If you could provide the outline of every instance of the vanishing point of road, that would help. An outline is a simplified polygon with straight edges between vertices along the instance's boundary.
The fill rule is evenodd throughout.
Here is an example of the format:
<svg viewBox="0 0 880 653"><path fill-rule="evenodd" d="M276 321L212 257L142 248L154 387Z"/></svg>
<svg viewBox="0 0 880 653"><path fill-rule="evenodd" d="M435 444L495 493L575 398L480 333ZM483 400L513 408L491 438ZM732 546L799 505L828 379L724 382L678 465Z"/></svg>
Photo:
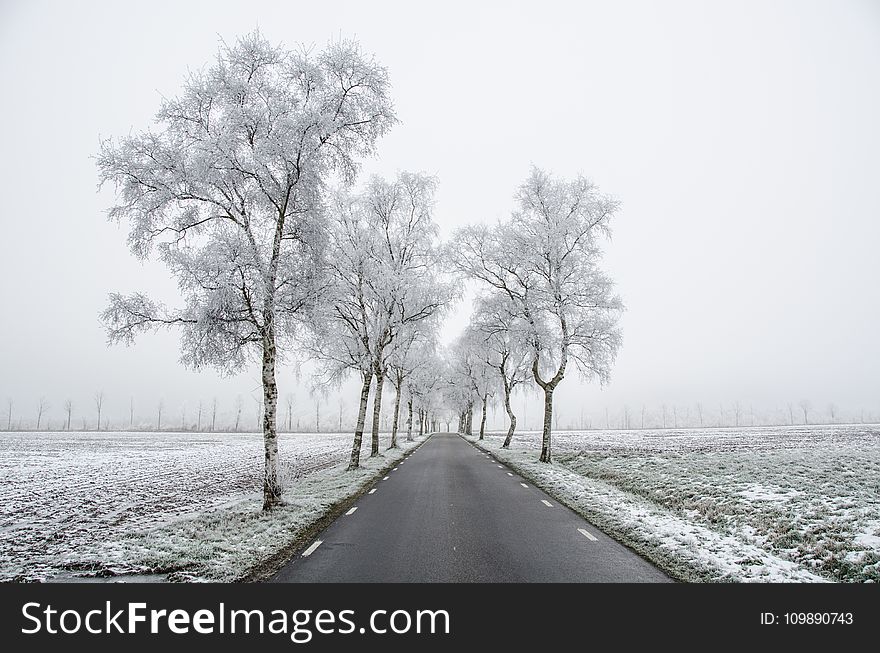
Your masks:
<svg viewBox="0 0 880 653"><path fill-rule="evenodd" d="M274 576L275 582L669 582L669 578L635 553L609 537L495 459L455 434L435 434L393 469Z"/></svg>

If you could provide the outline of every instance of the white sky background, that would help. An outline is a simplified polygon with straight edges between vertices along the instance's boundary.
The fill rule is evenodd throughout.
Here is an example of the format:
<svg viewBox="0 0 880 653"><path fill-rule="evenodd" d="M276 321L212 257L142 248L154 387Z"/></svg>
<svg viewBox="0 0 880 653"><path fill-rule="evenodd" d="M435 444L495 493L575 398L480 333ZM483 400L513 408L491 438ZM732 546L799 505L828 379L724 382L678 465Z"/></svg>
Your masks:
<svg viewBox="0 0 880 653"><path fill-rule="evenodd" d="M380 3L246 2L0 2L0 125L3 129L0 174L0 429L6 426L6 397L14 398L14 417L33 422L39 397L45 395L56 427L67 397L93 422L92 394L102 387L107 395L105 414L122 421L132 395L144 422L163 396L168 423L217 395L228 420L236 395L245 396L245 414L252 423L260 384L255 370L231 379L181 368L176 334L142 337L134 347L108 349L97 318L109 292L144 290L173 303L176 287L160 265L136 262L125 245L125 230L107 222L103 212L112 203L112 188L96 194L98 136L119 136L148 127L161 95L176 95L187 70L212 61L220 36L229 40L258 26L272 42L325 44L332 37L354 36L390 70L400 124L380 143L380 159L366 163L365 172L427 171L441 178L436 217L445 235L465 223L504 218L531 162L565 176L584 173L623 202L606 259L626 303L624 344L608 388L580 384L572 374L556 392L563 425L583 409L603 424L605 408L675 405L750 403L764 413L808 397L820 415L832 401L856 416L861 408L880 416L880 255L880 2L782 2ZM311 425L314 412L307 379L281 373L281 395L296 391L298 416ZM462 327L470 308L463 304L446 325L450 339ZM528 425L538 424L538 400L528 405ZM335 423L336 399L332 396L322 412ZM344 397L349 415L356 403L353 388Z"/></svg>

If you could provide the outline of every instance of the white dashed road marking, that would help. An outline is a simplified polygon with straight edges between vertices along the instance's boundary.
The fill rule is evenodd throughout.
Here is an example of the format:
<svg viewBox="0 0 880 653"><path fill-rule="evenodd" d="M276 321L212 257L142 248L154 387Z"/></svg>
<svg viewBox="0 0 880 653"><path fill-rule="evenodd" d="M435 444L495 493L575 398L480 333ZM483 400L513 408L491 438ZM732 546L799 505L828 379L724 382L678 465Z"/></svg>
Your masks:
<svg viewBox="0 0 880 653"><path fill-rule="evenodd" d="M322 543L322 540L317 540L302 553L302 557L307 557L313 553Z"/></svg>
<svg viewBox="0 0 880 653"><path fill-rule="evenodd" d="M499 465L501 464L497 465L497 467L502 468L503 468L503 465Z"/></svg>
<svg viewBox="0 0 880 653"><path fill-rule="evenodd" d="M352 514L357 510L357 506L351 508L344 514L347 516Z"/></svg>
<svg viewBox="0 0 880 653"><path fill-rule="evenodd" d="M382 479L383 481L388 480L389 476L386 476Z"/></svg>
<svg viewBox="0 0 880 653"><path fill-rule="evenodd" d="M548 502L550 501L544 500L543 499L540 501L548 507L553 507L552 503Z"/></svg>
<svg viewBox="0 0 880 653"><path fill-rule="evenodd" d="M524 483L520 483L521 486L525 488L528 488L528 485Z"/></svg>
<svg viewBox="0 0 880 653"><path fill-rule="evenodd" d="M507 475L512 477L513 475L512 473L508 472L507 471Z"/></svg>
<svg viewBox="0 0 880 653"><path fill-rule="evenodd" d="M368 494L372 494L376 492L376 489L375 488L371 489L368 493Z"/></svg>
<svg viewBox="0 0 880 653"><path fill-rule="evenodd" d="M597 538L590 533L585 529L579 527L578 531L591 541L597 541Z"/></svg>

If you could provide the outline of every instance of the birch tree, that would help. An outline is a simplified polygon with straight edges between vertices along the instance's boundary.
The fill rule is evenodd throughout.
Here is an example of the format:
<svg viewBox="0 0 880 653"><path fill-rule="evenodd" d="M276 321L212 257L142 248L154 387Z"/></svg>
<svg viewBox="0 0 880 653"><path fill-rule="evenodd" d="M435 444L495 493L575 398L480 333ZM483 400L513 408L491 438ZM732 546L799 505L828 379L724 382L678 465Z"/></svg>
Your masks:
<svg viewBox="0 0 880 653"><path fill-rule="evenodd" d="M411 441L411 415L415 414L418 419L418 436L420 437L428 433L429 413L435 401L435 395L442 384L444 363L436 352L426 353L421 363L406 380L406 385L411 407L407 410L411 412L408 418L408 434L407 439Z"/></svg>
<svg viewBox="0 0 880 653"><path fill-rule="evenodd" d="M436 321L426 320L410 323L397 340L389 356L387 366L390 383L395 389L395 396L389 449L397 448L397 439L403 394L408 391L407 382L412 375L429 362L435 350L436 334ZM407 441L412 441L412 426L413 396L410 390L407 401Z"/></svg>
<svg viewBox="0 0 880 653"><path fill-rule="evenodd" d="M43 416L48 409L49 408L49 404L44 397L40 397L38 404L38 408L36 424L36 430L40 429Z"/></svg>
<svg viewBox="0 0 880 653"><path fill-rule="evenodd" d="M101 417L103 408L104 400L104 394L103 389L95 393L94 397L94 401L96 409L97 414L96 421L96 430L101 431Z"/></svg>
<svg viewBox="0 0 880 653"><path fill-rule="evenodd" d="M417 324L438 314L448 300L450 290L439 277L440 252L436 240L436 228L431 216L436 179L421 174L401 173L392 182L374 176L360 194L339 192L332 205L332 227L328 234L327 287L317 306L309 354L319 362L321 383L338 383L353 371L361 380L360 398L349 468L358 468L371 384L375 381L370 456L378 456L382 398L390 359L400 335L411 332Z"/></svg>
<svg viewBox="0 0 880 653"><path fill-rule="evenodd" d="M554 391L572 364L586 377L606 383L621 340L618 320L623 307L610 279L600 268L602 238L610 235L610 219L619 206L616 201L600 194L594 185L583 176L570 181L558 179L534 166L529 176L516 193L516 209L509 220L493 228L481 227L466 229L459 233L455 242L456 262L460 270L482 283L487 292L500 294L509 298L527 325L533 378L544 394L544 412L540 461L552 462L551 439Z"/></svg>
<svg viewBox="0 0 880 653"><path fill-rule="evenodd" d="M513 411L511 397L516 388L527 381L530 373L528 339L528 334L525 322L519 317L516 305L505 295L495 295L478 300L472 321L475 329L482 341L487 365L497 374L502 393L502 402L509 421L509 426L502 447L509 448L517 423L517 418Z"/></svg>
<svg viewBox="0 0 880 653"><path fill-rule="evenodd" d="M809 412L812 408L812 402L807 399L802 399L798 404L803 414L803 419L805 425L809 423Z"/></svg>
<svg viewBox="0 0 880 653"><path fill-rule="evenodd" d="M379 428L383 386L388 373L388 363L401 334L411 332L417 324L439 314L451 297L451 289L440 279L441 253L437 243L437 228L432 216L437 179L425 175L403 172L392 181L373 176L362 198L368 218L376 227L377 235L372 253L378 265L374 268L375 276L368 279L372 293L378 300L371 353L375 387L371 441L371 457L379 454Z"/></svg>
<svg viewBox="0 0 880 653"><path fill-rule="evenodd" d="M454 344L452 349L453 355L451 365L452 383L459 386L461 391L450 395L457 396L461 411L460 431L470 435L473 431L473 418L474 404L479 405L481 409L479 439L484 439L489 397L493 395L497 382L496 369L493 364L492 353L488 347L486 334L477 329L472 321L462 335Z"/></svg>
<svg viewBox="0 0 880 653"><path fill-rule="evenodd" d="M359 158L374 153L376 140L395 123L386 71L351 41L333 42L316 55L304 47L294 51L270 45L257 31L229 46L222 44L216 63L207 70L190 73L180 97L163 102L156 119L156 129L103 144L97 161L102 181L116 184L120 201L108 211L111 219L129 221L131 252L143 259L155 251L178 281L184 306L171 310L141 294L112 296L104 317L111 342L130 343L137 332L160 326L182 327L182 363L197 369L211 365L226 373L237 372L253 358L260 362L263 397L262 426L265 455L262 504L266 511L281 502L281 490L277 469L277 402L276 365L295 332L296 320L318 292L323 244L323 201L327 180L334 174L346 184L355 180Z"/></svg>

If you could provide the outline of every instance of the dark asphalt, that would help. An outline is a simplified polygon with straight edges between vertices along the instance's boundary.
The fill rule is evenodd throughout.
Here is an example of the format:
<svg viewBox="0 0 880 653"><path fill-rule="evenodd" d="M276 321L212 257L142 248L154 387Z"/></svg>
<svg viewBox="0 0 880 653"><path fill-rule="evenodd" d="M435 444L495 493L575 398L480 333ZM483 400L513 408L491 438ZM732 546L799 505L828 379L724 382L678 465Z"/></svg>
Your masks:
<svg viewBox="0 0 880 653"><path fill-rule="evenodd" d="M384 479L376 482L374 494L364 494L356 503L356 512L342 516L315 538L317 549L313 543L291 561L271 580L278 582L669 582L669 578L649 563L602 532L455 434L435 434ZM578 531L584 528L596 541Z"/></svg>

